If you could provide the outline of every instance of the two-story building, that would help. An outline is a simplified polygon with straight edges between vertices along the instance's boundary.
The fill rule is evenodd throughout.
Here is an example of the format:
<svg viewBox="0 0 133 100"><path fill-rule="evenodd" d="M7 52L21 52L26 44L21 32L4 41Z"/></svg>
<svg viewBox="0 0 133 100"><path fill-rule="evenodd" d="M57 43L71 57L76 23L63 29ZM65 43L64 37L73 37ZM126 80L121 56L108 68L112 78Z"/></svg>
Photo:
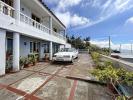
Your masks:
<svg viewBox="0 0 133 100"><path fill-rule="evenodd" d="M8 57L8 56L12 56L12 70L15 71L19 71L20 69L19 64L20 56L26 56L31 53L35 52L39 54L40 59L44 57L45 53L49 53L50 59L51 61L52 59L53 53L57 52L58 48L60 48L60 45L65 45L66 43L66 28L64 25L53 13L42 1L43 0L0 0L0 75L4 75L5 73L6 68L6 64Z"/></svg>

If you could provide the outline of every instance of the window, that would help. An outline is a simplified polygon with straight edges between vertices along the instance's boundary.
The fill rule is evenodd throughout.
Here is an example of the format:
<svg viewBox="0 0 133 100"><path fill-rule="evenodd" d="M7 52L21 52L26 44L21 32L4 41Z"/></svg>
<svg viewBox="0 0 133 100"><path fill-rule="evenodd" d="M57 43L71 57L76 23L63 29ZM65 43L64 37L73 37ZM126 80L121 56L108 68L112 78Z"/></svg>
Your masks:
<svg viewBox="0 0 133 100"><path fill-rule="evenodd" d="M30 42L30 51L32 54L33 50L33 42Z"/></svg>
<svg viewBox="0 0 133 100"><path fill-rule="evenodd" d="M13 39L7 38L7 53L11 55L12 55L13 51Z"/></svg>
<svg viewBox="0 0 133 100"><path fill-rule="evenodd" d="M54 32L57 32L57 29L55 28L53 28Z"/></svg>
<svg viewBox="0 0 133 100"><path fill-rule="evenodd" d="M38 53L39 52L40 44L39 42L30 42L30 52L32 53L36 52L34 53Z"/></svg>
<svg viewBox="0 0 133 100"><path fill-rule="evenodd" d="M49 53L49 45L47 44L43 44L44 48L44 53Z"/></svg>
<svg viewBox="0 0 133 100"><path fill-rule="evenodd" d="M40 23L40 18L39 18L33 14L32 15L32 19Z"/></svg>

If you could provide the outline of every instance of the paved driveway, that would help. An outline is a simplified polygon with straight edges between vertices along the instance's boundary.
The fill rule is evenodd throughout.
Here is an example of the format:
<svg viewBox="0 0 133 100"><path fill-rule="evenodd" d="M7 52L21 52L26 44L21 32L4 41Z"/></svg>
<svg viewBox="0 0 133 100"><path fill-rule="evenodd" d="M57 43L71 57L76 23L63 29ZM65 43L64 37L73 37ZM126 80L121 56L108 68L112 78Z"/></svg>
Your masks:
<svg viewBox="0 0 133 100"><path fill-rule="evenodd" d="M42 100L91 100L110 100L110 97L108 96L106 92L107 92L105 87L97 84L81 81L78 79L90 79L91 75L89 72L89 70L93 69L92 65L92 61L89 55L87 54L80 54L78 59L75 60L74 64L54 63L55 64L43 63L44 62L39 63L35 66L24 69L17 73L12 73L0 78L0 100Z"/></svg>

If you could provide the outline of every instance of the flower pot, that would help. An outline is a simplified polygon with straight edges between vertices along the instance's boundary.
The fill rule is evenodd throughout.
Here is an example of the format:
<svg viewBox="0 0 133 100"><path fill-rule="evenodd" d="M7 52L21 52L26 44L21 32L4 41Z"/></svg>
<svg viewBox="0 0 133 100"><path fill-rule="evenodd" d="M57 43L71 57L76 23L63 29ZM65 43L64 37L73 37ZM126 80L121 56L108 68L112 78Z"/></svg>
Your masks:
<svg viewBox="0 0 133 100"><path fill-rule="evenodd" d="M25 64L24 67L26 68L30 66L30 64Z"/></svg>

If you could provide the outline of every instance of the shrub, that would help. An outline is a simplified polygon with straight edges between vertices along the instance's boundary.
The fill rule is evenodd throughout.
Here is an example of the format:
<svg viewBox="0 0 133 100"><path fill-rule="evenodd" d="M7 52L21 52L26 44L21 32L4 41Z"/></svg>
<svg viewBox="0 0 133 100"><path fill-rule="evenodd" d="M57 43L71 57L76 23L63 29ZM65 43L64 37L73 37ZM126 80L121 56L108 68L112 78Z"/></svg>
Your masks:
<svg viewBox="0 0 133 100"><path fill-rule="evenodd" d="M100 54L96 52L92 52L91 54L92 58L95 62L99 61L100 57Z"/></svg>
<svg viewBox="0 0 133 100"><path fill-rule="evenodd" d="M119 78L117 74L117 70L112 67L113 66L109 66L107 67L102 70L98 69L95 69L92 73L95 77L96 75L96 78L100 81L104 82L109 83L112 81L114 82L118 80Z"/></svg>
<svg viewBox="0 0 133 100"><path fill-rule="evenodd" d="M30 62L30 63L35 64L39 58L39 55L32 53L34 54L30 54L29 53L28 58Z"/></svg>
<svg viewBox="0 0 133 100"><path fill-rule="evenodd" d="M113 63L110 61L105 61L104 64L106 66L113 66Z"/></svg>
<svg viewBox="0 0 133 100"><path fill-rule="evenodd" d="M124 78L124 81L123 82L127 84L129 86L133 86L133 72L126 72L126 74Z"/></svg>
<svg viewBox="0 0 133 100"><path fill-rule="evenodd" d="M25 63L25 57L20 57L20 66L23 66Z"/></svg>

